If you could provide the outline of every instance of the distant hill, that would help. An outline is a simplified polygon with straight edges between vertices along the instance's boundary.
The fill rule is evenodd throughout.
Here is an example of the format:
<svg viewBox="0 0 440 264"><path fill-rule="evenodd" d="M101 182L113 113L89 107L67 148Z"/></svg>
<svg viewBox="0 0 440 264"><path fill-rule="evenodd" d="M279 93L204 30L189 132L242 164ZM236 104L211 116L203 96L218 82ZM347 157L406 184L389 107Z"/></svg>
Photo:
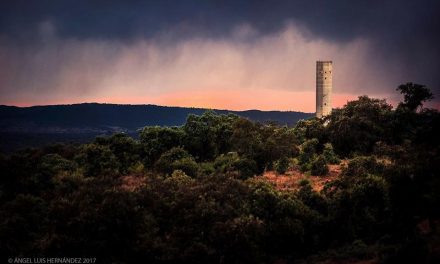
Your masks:
<svg viewBox="0 0 440 264"><path fill-rule="evenodd" d="M0 105L0 150L8 151L23 147L34 146L56 142L83 142L102 134L110 134L116 132L123 132L135 135L137 129L147 126L157 125L162 126L179 126L183 124L189 114L202 115L207 109L200 108L172 107L152 105L126 105L110 104L85 103L81 104L22 107ZM298 120L313 117L314 113L308 113L288 111L261 111L257 110L239 111L219 110L213 109L216 113L223 114L231 113L260 122L274 122L292 127Z"/></svg>

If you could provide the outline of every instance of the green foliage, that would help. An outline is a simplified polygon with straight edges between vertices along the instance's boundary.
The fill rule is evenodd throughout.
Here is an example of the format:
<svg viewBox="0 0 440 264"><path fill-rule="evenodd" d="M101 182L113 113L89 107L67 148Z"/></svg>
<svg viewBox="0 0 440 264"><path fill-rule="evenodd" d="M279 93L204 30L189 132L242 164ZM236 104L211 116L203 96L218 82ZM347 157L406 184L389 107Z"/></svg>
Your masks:
<svg viewBox="0 0 440 264"><path fill-rule="evenodd" d="M338 154L345 156L356 152L368 154L372 151L375 143L383 138L389 139L389 129L387 126L390 122L392 114L392 106L388 104L385 100L373 99L366 96L360 96L358 100L349 102L341 109L335 109L328 118L329 122L327 127L330 141Z"/></svg>
<svg viewBox="0 0 440 264"><path fill-rule="evenodd" d="M257 166L256 162L254 160L247 158L240 158L239 160L235 162L233 166L237 170L239 175L239 179L240 179L244 180L254 176L258 173Z"/></svg>
<svg viewBox="0 0 440 264"><path fill-rule="evenodd" d="M310 208L319 212L323 214L326 214L328 210L328 202L323 195L313 190L311 186L309 181L305 179L303 179L299 182L300 188L297 194L298 198L306 205Z"/></svg>
<svg viewBox="0 0 440 264"><path fill-rule="evenodd" d="M353 179L349 182L338 182L326 191L326 195L332 202L329 211L332 220L335 226L334 232L341 234L341 240L348 240L361 239L365 241L374 241L378 239L383 235L382 230L391 230L390 200L389 185L382 177L373 175L366 175L368 176Z"/></svg>
<svg viewBox="0 0 440 264"><path fill-rule="evenodd" d="M95 140L95 144L106 146L111 150L118 160L120 173L125 174L131 172L136 165L139 168L140 165L138 164L140 157L142 147L140 143L132 138L126 134L119 133L113 135L109 137L97 137Z"/></svg>
<svg viewBox="0 0 440 264"><path fill-rule="evenodd" d="M322 155L324 156L327 162L327 163L332 164L339 164L340 162L340 161L339 157L335 154L333 150L333 145L332 147L331 143L327 143L323 145L325 146L324 147Z"/></svg>
<svg viewBox="0 0 440 264"><path fill-rule="evenodd" d="M164 153L160 157L155 164L155 169L159 172L170 175L176 170L181 170L186 174L192 177L196 177L198 170L198 166L193 157L187 152L183 149L179 147L175 147Z"/></svg>
<svg viewBox="0 0 440 264"><path fill-rule="evenodd" d="M238 154L239 153L233 152L229 152L229 153L218 156L215 160L213 164L214 167L217 172L226 172L234 170L234 164L241 159L240 158Z"/></svg>
<svg viewBox="0 0 440 264"><path fill-rule="evenodd" d="M310 181L307 179L301 179L298 184L300 187L307 186L305 185L310 185Z"/></svg>
<svg viewBox="0 0 440 264"><path fill-rule="evenodd" d="M217 157L213 164L214 169L218 172L222 173L233 172L237 172L239 179L246 179L253 176L257 173L257 167L256 162L248 158L243 158L239 156L236 152L230 152L225 155L221 155Z"/></svg>
<svg viewBox="0 0 440 264"><path fill-rule="evenodd" d="M300 142L304 142L304 141L316 138L319 142L323 142L326 138L327 137L323 119L313 118L312 119L306 120L300 120L296 125L294 128L294 133L297 138Z"/></svg>
<svg viewBox="0 0 440 264"><path fill-rule="evenodd" d="M284 174L288 170L290 163L289 159L286 157L282 157L282 158L278 160L275 164L275 169L278 174Z"/></svg>
<svg viewBox="0 0 440 264"><path fill-rule="evenodd" d="M77 169L77 165L73 162L64 158L57 154L48 154L44 156L43 156L40 164L40 168L42 172L53 177L54 176L63 175L67 175L72 173Z"/></svg>
<svg viewBox="0 0 440 264"><path fill-rule="evenodd" d="M299 150L297 146L298 141L293 130L286 127L274 127L270 125L265 126L261 127L261 133L263 136L263 140L262 151L267 160L267 164L277 160L278 160L284 157L295 157L299 154Z"/></svg>
<svg viewBox="0 0 440 264"><path fill-rule="evenodd" d="M257 158L262 151L263 147L262 136L259 132L260 132L260 126L257 124L247 119L241 118L234 122L233 133L231 137L231 141L233 146L233 150L237 152L241 156L247 156L253 158Z"/></svg>
<svg viewBox="0 0 440 264"><path fill-rule="evenodd" d="M163 153L171 148L181 146L183 142L185 135L184 131L180 128L174 127L163 127L156 126L152 127L146 127L141 130L139 134L141 143L144 151L145 161L146 167L150 168L156 161L160 156Z"/></svg>
<svg viewBox="0 0 440 264"><path fill-rule="evenodd" d="M216 157L217 155L228 152L230 149L230 139L233 132L232 129L234 122L239 118L236 116L231 114L227 115L218 115L211 111L207 111L202 116L193 115L189 115L183 129L185 132L185 138L184 140L186 149L198 160L205 161Z"/></svg>
<svg viewBox="0 0 440 264"><path fill-rule="evenodd" d="M200 175L204 176L208 176L212 175L216 171L214 167L213 162L201 162L203 163L199 163L200 173Z"/></svg>
<svg viewBox="0 0 440 264"><path fill-rule="evenodd" d="M329 170L327 164L326 158L322 155L320 155L312 162L311 167L311 174L317 176L323 176L328 174Z"/></svg>
<svg viewBox="0 0 440 264"><path fill-rule="evenodd" d="M315 156L317 151L317 147L319 142L316 138L305 141L301 146L300 145L301 151L299 156L299 160L300 164L304 164L314 159L314 155Z"/></svg>
<svg viewBox="0 0 440 264"><path fill-rule="evenodd" d="M131 166L126 169L127 173L131 175L141 175L143 174L145 170L144 165L142 162L138 161L132 164L131 165Z"/></svg>
<svg viewBox="0 0 440 264"><path fill-rule="evenodd" d="M317 147L319 142L316 138L305 141L300 147L301 150L298 159L301 171L305 172L311 169L311 165L313 160L315 160L317 153Z"/></svg>
<svg viewBox="0 0 440 264"><path fill-rule="evenodd" d="M264 125L252 122L246 119L240 118L234 123L233 132L231 139L232 149L238 153L241 157L245 157L255 161L257 165L257 172L261 173L266 169L271 169L274 162L284 157L296 157L299 152L297 145L298 141L293 130L286 127L279 127L272 124L268 124Z"/></svg>
<svg viewBox="0 0 440 264"><path fill-rule="evenodd" d="M114 176L119 174L119 163L116 156L113 153L108 146L105 146L93 144L85 144L81 149L75 158L80 167L84 171L84 175L88 177L105 176Z"/></svg>
<svg viewBox="0 0 440 264"><path fill-rule="evenodd" d="M383 165L378 162L374 156L359 156L350 160L347 167L343 169L342 175L348 177L364 177L368 175L369 174L375 174L382 173L384 168Z"/></svg>
<svg viewBox="0 0 440 264"><path fill-rule="evenodd" d="M184 171L177 169L178 170L174 170L170 177L167 177L165 181L165 183L170 184L177 185L175 186L180 186L184 185L187 186L194 183L194 179L187 175Z"/></svg>
<svg viewBox="0 0 440 264"><path fill-rule="evenodd" d="M354 226L354 230L359 237L366 238L370 238L381 234L375 234L376 226L382 226L388 224L386 221L390 203L389 200L388 183L382 178L374 175L370 175L365 178L359 180L354 186L350 198L354 207L353 209L352 218L356 223Z"/></svg>

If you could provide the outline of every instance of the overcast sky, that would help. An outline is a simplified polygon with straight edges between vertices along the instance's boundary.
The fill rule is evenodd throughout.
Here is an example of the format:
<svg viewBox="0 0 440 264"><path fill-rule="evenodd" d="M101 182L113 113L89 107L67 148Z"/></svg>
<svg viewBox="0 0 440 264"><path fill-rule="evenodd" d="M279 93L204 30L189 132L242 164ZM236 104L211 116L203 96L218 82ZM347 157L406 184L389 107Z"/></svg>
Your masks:
<svg viewBox="0 0 440 264"><path fill-rule="evenodd" d="M440 98L440 1L356 1L348 0L318 1L209 1L205 0L195 1L57 1L23 1L16 0L0 2L0 104L28 106L32 105L95 102L174 105L242 110L246 109L315 111L315 60L334 60L334 106L342 106L348 100L364 94L385 99L394 104L401 98L394 89L401 83L414 82L426 85ZM438 98L429 104L440 109Z"/></svg>

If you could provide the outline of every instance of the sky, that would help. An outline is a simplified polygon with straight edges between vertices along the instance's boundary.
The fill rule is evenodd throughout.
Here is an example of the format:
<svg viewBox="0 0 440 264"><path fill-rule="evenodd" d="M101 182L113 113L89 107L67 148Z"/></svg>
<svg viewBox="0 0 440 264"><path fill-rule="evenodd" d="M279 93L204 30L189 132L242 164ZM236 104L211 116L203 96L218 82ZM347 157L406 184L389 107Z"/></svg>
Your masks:
<svg viewBox="0 0 440 264"><path fill-rule="evenodd" d="M315 65L317 60L333 60L333 107L339 107L361 95L385 99L394 105L402 99L396 88L401 83L412 82L427 85L436 98L427 105L440 109L440 31L440 1L378 1L326 0L309 1L282 0L262 1L214 1L202 0L168 1L132 1L17 0L0 2L0 104L23 106L91 102L133 104L153 104L238 110L257 109L315 112Z"/></svg>

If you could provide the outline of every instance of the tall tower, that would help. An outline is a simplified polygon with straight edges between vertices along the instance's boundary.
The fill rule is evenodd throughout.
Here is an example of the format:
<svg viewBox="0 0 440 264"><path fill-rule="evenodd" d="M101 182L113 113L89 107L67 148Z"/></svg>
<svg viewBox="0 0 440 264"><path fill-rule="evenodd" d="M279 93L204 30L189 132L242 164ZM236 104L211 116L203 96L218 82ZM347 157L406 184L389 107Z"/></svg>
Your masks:
<svg viewBox="0 0 440 264"><path fill-rule="evenodd" d="M330 114L332 109L331 101L332 87L332 61L317 61L316 64L316 117L321 118Z"/></svg>

